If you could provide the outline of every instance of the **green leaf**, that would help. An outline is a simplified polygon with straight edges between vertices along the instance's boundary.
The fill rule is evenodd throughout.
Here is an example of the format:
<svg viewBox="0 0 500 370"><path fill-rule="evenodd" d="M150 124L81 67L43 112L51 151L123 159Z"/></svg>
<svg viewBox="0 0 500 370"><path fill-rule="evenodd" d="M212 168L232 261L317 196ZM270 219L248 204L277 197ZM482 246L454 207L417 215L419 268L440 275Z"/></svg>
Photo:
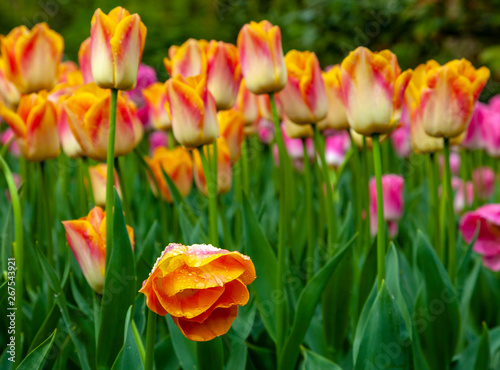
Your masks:
<svg viewBox="0 0 500 370"><path fill-rule="evenodd" d="M198 365L200 370L223 370L224 366L223 365L223 346L221 337L216 337L213 339L208 341L196 343L198 360Z"/></svg>
<svg viewBox="0 0 500 370"><path fill-rule="evenodd" d="M468 277L465 281L465 285L461 295L460 300L461 321L464 323L468 322L470 311L470 305L474 290L478 279L479 273L481 269L481 259L477 258L473 269ZM462 325L460 339L459 343L465 340L466 334L467 325Z"/></svg>
<svg viewBox="0 0 500 370"><path fill-rule="evenodd" d="M256 292L256 300L257 306L267 331L272 339L276 341L276 298L274 294L277 288L276 283L277 262L275 254L263 233L260 225L253 211L246 195L247 194L243 194L243 214L245 230L245 251L255 262L256 274L257 278L250 287Z"/></svg>
<svg viewBox="0 0 500 370"><path fill-rule="evenodd" d="M302 370L342 370L342 368L328 359L316 353L306 349L302 347L301 349L304 357L304 360L301 367Z"/></svg>
<svg viewBox="0 0 500 370"><path fill-rule="evenodd" d="M417 237L417 264L423 279L423 285L416 303L414 323L415 329L418 333L420 346L428 364L431 369L444 369L448 368L457 346L460 333L460 310L457 294L445 270L426 237L419 231Z"/></svg>
<svg viewBox="0 0 500 370"><path fill-rule="evenodd" d="M280 369L290 369L294 368L299 354L299 346L302 342L305 336L317 305L326 286L330 278L341 261L348 248L352 245L355 238L354 238L346 244L327 262L325 266L318 271L300 294L297 305L295 315L290 333L286 339L281 358L280 365Z"/></svg>
<svg viewBox="0 0 500 370"><path fill-rule="evenodd" d="M115 188L114 201L115 206L114 210L113 227L113 246L106 273L104 282L104 286L101 304L101 313L97 345L97 368L102 368L109 369L113 364L120 351L124 341L124 330L126 323L127 310L134 302L136 291L136 281L134 257L130 241L126 227L121 202Z"/></svg>
<svg viewBox="0 0 500 370"><path fill-rule="evenodd" d="M28 351L30 352L37 346L41 344L43 340L51 331L55 327L57 327L57 324L61 316L60 312L57 308L56 302L54 303L51 309L45 318L44 322L38 330L32 342Z"/></svg>
<svg viewBox="0 0 500 370"><path fill-rule="evenodd" d="M483 325L483 332L481 336L470 344L456 359L457 360L453 367L454 370L467 370L471 369L478 370L490 370L490 338L488 329L484 323Z"/></svg>
<svg viewBox="0 0 500 370"><path fill-rule="evenodd" d="M43 368L44 363L47 356L52 346L55 336L57 329L55 329L50 336L37 347L26 356L17 369L24 370L34 370Z"/></svg>
<svg viewBox="0 0 500 370"><path fill-rule="evenodd" d="M355 359L355 369L369 369L375 366L375 368L394 369L406 369L411 362L411 343L409 339L408 332L401 314L395 300L391 297L384 280L367 317L365 326L360 343L358 355Z"/></svg>
<svg viewBox="0 0 500 370"><path fill-rule="evenodd" d="M132 331L131 324L131 314L134 306L130 306L127 312L124 336L124 340L123 345L112 367L112 370L125 370L129 369L140 370L144 368L136 342Z"/></svg>
<svg viewBox="0 0 500 370"><path fill-rule="evenodd" d="M191 341L185 337L174 323L170 315L168 315L165 317L172 340L172 344L177 358L183 370L194 370L198 369L197 363L198 363L197 355L196 342Z"/></svg>
<svg viewBox="0 0 500 370"><path fill-rule="evenodd" d="M353 359L357 359L360 348L362 337L365 330L367 321L370 313L371 308L377 296L377 283L375 282L372 286L371 292L367 298L365 304L362 309L358 322L355 333L352 347L353 349Z"/></svg>

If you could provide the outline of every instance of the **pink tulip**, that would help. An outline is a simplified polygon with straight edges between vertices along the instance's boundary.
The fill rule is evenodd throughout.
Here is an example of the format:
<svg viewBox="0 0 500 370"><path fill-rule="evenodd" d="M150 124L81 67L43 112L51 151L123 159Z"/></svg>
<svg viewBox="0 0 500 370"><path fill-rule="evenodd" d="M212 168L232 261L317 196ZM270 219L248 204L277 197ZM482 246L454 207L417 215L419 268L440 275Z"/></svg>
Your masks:
<svg viewBox="0 0 500 370"><path fill-rule="evenodd" d="M472 249L483 256L483 264L488 268L494 271L500 271L500 204L489 204L479 208L475 211L467 212L462 218L460 222L460 229L465 241L470 244L478 231L477 238Z"/></svg>
<svg viewBox="0 0 500 370"><path fill-rule="evenodd" d="M412 151L412 147L410 130L410 126L401 126L393 131L390 137L394 150L398 156L404 158L408 158Z"/></svg>
<svg viewBox="0 0 500 370"><path fill-rule="evenodd" d="M388 225L389 237L393 238L397 235L398 229L398 225L397 223L402 216L404 205L403 191L404 187L404 180L402 176L392 174L382 176L383 203L384 211L384 218ZM370 218L371 232L372 236L377 235L377 215L376 182L375 178L371 178L369 183L370 201Z"/></svg>
<svg viewBox="0 0 500 370"><path fill-rule="evenodd" d="M484 123L486 118L488 114L489 109L487 105L479 102L477 102L475 106L473 114L464 138L460 146L470 150L485 149L485 132Z"/></svg>
<svg viewBox="0 0 500 370"><path fill-rule="evenodd" d="M157 78L155 69L145 64L141 63L138 70L137 83L134 89L126 92L127 95L137 106L142 107L145 103L144 97L142 91L153 83L157 82Z"/></svg>
<svg viewBox="0 0 500 370"><path fill-rule="evenodd" d="M454 211L456 214L460 214L464 211L466 207L472 206L474 197L474 188L472 182L464 183L462 179L458 177L452 177L452 189L454 193L454 202L453 200ZM439 192L441 195L441 186Z"/></svg>
<svg viewBox="0 0 500 370"><path fill-rule="evenodd" d="M20 155L20 151L17 143L15 139L14 134L13 130L9 127L2 133L0 139L2 146L6 145L9 140L13 137L14 137L14 139L12 140L8 150L11 155L15 157L19 157Z"/></svg>
<svg viewBox="0 0 500 370"><path fill-rule="evenodd" d="M299 171L303 171L304 167L304 162L303 164L304 156L303 143L302 139L294 139L289 137L286 133L284 127L283 123L281 129L286 150L289 156L293 166ZM311 138L306 139L306 143L307 153L310 161L314 158L315 152L313 142ZM279 166L278 150L276 145L274 145L273 150L273 155L276 166Z"/></svg>
<svg viewBox="0 0 500 370"><path fill-rule="evenodd" d="M325 158L328 166L336 169L343 163L347 152L350 148L350 139L349 134L345 131L337 132L333 135L326 136L325 143Z"/></svg>
<svg viewBox="0 0 500 370"><path fill-rule="evenodd" d="M459 175L460 173L460 167L461 161L459 153L454 152L450 152L450 167L452 175ZM438 160L439 160L440 175L442 176L444 171L444 158L441 154Z"/></svg>
<svg viewBox="0 0 500 370"><path fill-rule="evenodd" d="M495 172L489 167L485 167L478 168L473 170L472 177L474 185L475 185L478 198L482 200L486 200L490 198L494 194L495 190Z"/></svg>
<svg viewBox="0 0 500 370"><path fill-rule="evenodd" d="M167 132L158 130L153 132L149 135L150 156L153 156L153 154L158 147L168 147L168 134Z"/></svg>
<svg viewBox="0 0 500 370"><path fill-rule="evenodd" d="M274 139L274 127L273 122L264 118L260 118L258 121L257 133L260 141L265 144L270 144ZM261 95L259 96L263 96L265 95Z"/></svg>
<svg viewBox="0 0 500 370"><path fill-rule="evenodd" d="M490 100L489 105L488 113L485 118L485 121L483 126L485 138L485 147L488 154L493 157L498 158L500 157L500 96L495 96Z"/></svg>

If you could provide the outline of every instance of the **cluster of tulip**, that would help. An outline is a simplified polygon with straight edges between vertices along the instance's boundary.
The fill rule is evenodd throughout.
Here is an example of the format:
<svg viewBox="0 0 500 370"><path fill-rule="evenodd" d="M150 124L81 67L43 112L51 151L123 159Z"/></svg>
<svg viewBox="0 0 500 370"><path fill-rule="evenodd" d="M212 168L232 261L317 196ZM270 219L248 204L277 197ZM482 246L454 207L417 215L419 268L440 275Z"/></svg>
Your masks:
<svg viewBox="0 0 500 370"><path fill-rule="evenodd" d="M98 9L91 21L91 36L80 45L78 64L62 60L64 39L45 24L16 28L1 38L0 81L0 116L9 127L2 132L1 163L11 185L15 179L27 187L28 199L37 174L25 160L41 163L41 183L48 201L37 204L38 212L46 211L44 232L36 231L47 260L43 271L60 269L62 251L52 246L54 221L53 198L46 161L60 156L60 149L72 160L81 159L76 186L85 199L77 209L81 218L62 222L68 243L89 286L97 293L95 305L108 298L124 307L110 312L103 303L97 328L97 367L111 366L120 355L120 345L106 345L106 328L119 332L113 342L126 342L123 326L130 323L144 368L152 369L154 358L156 315L169 315L182 334L191 341L217 343L210 347L198 346L198 362L224 355L217 337L228 333L241 307L249 303L248 285L258 276L262 281L254 284L259 312L275 347L278 368L293 368L320 295L339 264L351 244L338 229L339 219L351 212L351 219L345 220L358 233L352 257L363 266L371 257L371 237L377 238L376 261L377 288L372 295L355 288L360 314L352 360L361 369L368 352L392 338L378 339L369 329L370 314L389 292L409 334L408 311L397 282L387 280L393 265L386 267L401 229L399 223L404 214L404 190L422 185L430 198L428 231L439 263L448 267L446 290L458 282L458 230L491 271L500 271L500 204L487 204L495 195L495 170L488 165L500 155L500 99L496 96L488 105L476 102L490 75L487 67L476 69L466 60L454 60L442 65L432 60L402 72L392 51L373 52L362 46L351 52L341 63L322 70L314 52L292 50L283 55L280 28L266 21L243 25L235 45L226 42L189 39L180 46L171 46L163 63L170 77L165 83L157 81L155 71L141 62L147 31L139 16L117 6L108 15ZM137 247L132 226L139 215L131 209L129 171L121 162L131 151L144 170L153 194L159 199L158 208L170 209L170 220L162 216L165 240L173 241L179 226L185 243L211 243L187 246L170 242L152 267L154 244ZM270 153L278 172L279 214L277 247L266 249L267 241L247 200L252 197L250 167L260 172L249 157L255 143ZM287 299L273 299L273 315L266 315L265 300L275 294L286 297L290 288L285 278L297 253L299 259L328 258L327 264L309 264L296 315L306 312L303 327L295 323L289 334ZM398 156L411 165L412 157L427 158L429 169L425 182L416 175L409 186L402 175L388 171L391 160L389 141ZM128 309L136 300L135 276L145 278L140 290L148 308L146 349ZM199 193L208 198L208 237L187 206L194 181ZM129 298L112 289L111 271L125 264L134 277ZM18 308L23 307L23 258L22 225L17 224L14 251L18 265ZM347 166L350 170L352 211L338 206ZM7 149L19 159L21 176L14 178L2 157ZM221 196L229 193L235 208L232 238ZM295 250L291 225L305 231L304 254ZM244 250L254 261L230 246L242 231L242 214L245 224ZM441 363L420 340L428 366ZM139 275L134 268L142 260L151 270L149 277ZM20 212L17 188L9 186L15 213ZM297 178L304 182L303 203L297 200ZM330 322L327 298L323 303L324 323ZM116 316L121 327L106 327L109 317ZM443 362L450 361L456 347L451 344ZM68 308L61 298L55 298L63 313ZM326 239L328 247L324 253L317 248ZM347 333L347 319L338 332ZM80 358L79 342L71 337ZM149 156L141 153L149 143ZM371 156L375 176L370 177ZM168 325L173 340L175 326ZM457 229L455 215L462 217ZM82 356L80 366L88 367ZM363 342L369 334L372 342ZM418 249L417 258L425 253Z"/></svg>

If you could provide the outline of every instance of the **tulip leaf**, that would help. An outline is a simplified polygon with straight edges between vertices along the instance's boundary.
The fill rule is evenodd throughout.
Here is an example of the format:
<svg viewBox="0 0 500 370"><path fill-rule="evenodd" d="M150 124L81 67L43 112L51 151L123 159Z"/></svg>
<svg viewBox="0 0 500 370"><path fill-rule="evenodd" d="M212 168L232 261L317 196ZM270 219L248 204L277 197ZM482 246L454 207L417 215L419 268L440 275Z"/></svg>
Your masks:
<svg viewBox="0 0 500 370"><path fill-rule="evenodd" d="M47 356L51 348L56 335L57 329L55 329L50 336L46 339L38 346L27 355L19 365L18 370L33 370L42 369L45 362Z"/></svg>
<svg viewBox="0 0 500 370"><path fill-rule="evenodd" d="M256 274L257 278L250 286L256 293L257 299L256 301L259 312L267 331L272 339L276 341L276 334L275 330L276 322L276 300L275 293L277 288L276 283L277 261L274 252L265 236L248 200L246 194L243 194L243 214L245 230L245 251L255 263Z"/></svg>
<svg viewBox="0 0 500 370"><path fill-rule="evenodd" d="M46 316L44 321L35 336L32 342L28 351L30 352L36 347L41 344L43 340L52 329L57 326L57 324L61 316L60 312L57 308L57 304L55 302L52 307Z"/></svg>
<svg viewBox="0 0 500 370"><path fill-rule="evenodd" d="M455 370L467 370L471 369L478 370L490 370L490 337L487 326L483 323L483 332L481 336L470 344L461 354L456 357L456 362L453 368ZM493 351L491 355L495 355Z"/></svg>
<svg viewBox="0 0 500 370"><path fill-rule="evenodd" d="M194 370L198 369L198 365L196 342L191 341L184 336L180 331L173 321L170 315L166 315L166 320L168 327L172 340L173 349L180 364L182 369L187 370Z"/></svg>
<svg viewBox="0 0 500 370"><path fill-rule="evenodd" d="M314 276L302 291L298 299L292 326L290 333L286 339L280 362L280 369L290 369L294 368L299 354L299 346L303 341L307 331L317 305L326 286L330 278L343 258L345 253L352 246L355 236L350 241L343 246L338 251Z"/></svg>
<svg viewBox="0 0 500 370"><path fill-rule="evenodd" d="M377 296L377 291L376 282L372 285L372 289L366 300L366 301L363 307L357 324L352 347L353 347L353 359L355 360L358 356L363 335L363 333L365 330L369 314L372 307Z"/></svg>
<svg viewBox="0 0 500 370"><path fill-rule="evenodd" d="M355 369L368 369L373 367L377 368L392 369L400 369L407 368L409 363L411 363L411 356L409 336L402 314L390 293L384 280L381 286L367 316L359 346L359 351L355 360Z"/></svg>
<svg viewBox="0 0 500 370"><path fill-rule="evenodd" d="M448 275L426 237L419 231L417 237L416 261L423 278L423 286L418 296L415 311L415 329L419 334L420 347L429 367L433 369L444 369L448 368L457 346L460 333L460 313L458 297L455 289L449 279Z"/></svg>
<svg viewBox="0 0 500 370"><path fill-rule="evenodd" d="M481 268L481 259L476 259L474 267L465 281L465 285L462 292L460 299L460 303L461 319L463 323L466 323L469 318L470 310L470 305L473 294L478 278ZM466 335L467 325L462 325L461 331L460 342L464 340Z"/></svg>
<svg viewBox="0 0 500 370"><path fill-rule="evenodd" d="M124 335L124 340L123 345L111 369L114 370L119 370L134 369L140 370L144 368L135 339L132 332L131 325L131 314L134 307L130 306L127 312L125 328Z"/></svg>
<svg viewBox="0 0 500 370"><path fill-rule="evenodd" d="M342 368L328 359L316 353L301 347L304 358L301 368L301 370L342 370Z"/></svg>
<svg viewBox="0 0 500 370"><path fill-rule="evenodd" d="M115 204L113 222L113 246L105 277L100 314L101 312L97 344L97 367L109 369L113 364L120 351L124 341L124 330L126 323L127 310L134 302L136 291L136 281L134 257L130 241L126 227L121 202L115 188L114 199Z"/></svg>

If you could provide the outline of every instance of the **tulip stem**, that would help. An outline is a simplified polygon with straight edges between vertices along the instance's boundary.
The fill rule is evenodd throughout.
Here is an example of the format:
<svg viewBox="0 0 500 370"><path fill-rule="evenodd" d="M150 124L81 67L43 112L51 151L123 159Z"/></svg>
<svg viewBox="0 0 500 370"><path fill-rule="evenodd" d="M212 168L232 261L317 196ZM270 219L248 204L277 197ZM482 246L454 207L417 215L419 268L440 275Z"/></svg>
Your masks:
<svg viewBox="0 0 500 370"><path fill-rule="evenodd" d="M286 293L284 284L286 261L286 240L287 210L286 195L287 191L286 182L286 167L288 163L288 159L280 126L280 124L276 108L274 94L270 94L270 99L273 119L275 130L275 135L278 147L279 161L279 176L280 180L279 219L278 233L279 237L278 242L278 262L276 279L277 281L277 292L281 295L281 299L278 299L276 303L276 341L278 369L281 363L281 355L284 343L286 314Z"/></svg>
<svg viewBox="0 0 500 370"><path fill-rule="evenodd" d="M129 202L127 184L125 178L125 170L126 166L125 161L125 157L120 157L117 162L118 172L118 180L120 185L121 193L121 198L123 206L125 213L125 219L127 224L131 226L133 225L132 213L130 208L130 204ZM114 172L113 174L113 182L114 180Z"/></svg>
<svg viewBox="0 0 500 370"><path fill-rule="evenodd" d="M380 289L385 276L385 257L386 249L384 213L382 178L382 170L381 151L379 139L379 134L372 134L373 149L374 167L376 180L377 200L377 227L378 231L377 238L377 276L378 288Z"/></svg>
<svg viewBox="0 0 500 370"><path fill-rule="evenodd" d="M197 150L199 151L202 162L208 192L209 210L209 236L211 244L217 247L219 243L218 242L217 217L217 185L214 179L213 167L209 161L202 147ZM210 152L210 147L207 147L207 152Z"/></svg>
<svg viewBox="0 0 500 370"><path fill-rule="evenodd" d="M57 270L56 261L57 263L57 253L54 252L54 248L52 236L53 221L50 207L52 206L53 197L52 196L52 189L49 183L49 170L45 161L40 162L41 174L42 179L41 183L42 203L45 210L45 228L46 248L47 258L50 262L53 267Z"/></svg>
<svg viewBox="0 0 500 370"><path fill-rule="evenodd" d="M310 281L314 275L314 269L315 265L314 252L315 234L313 231L314 227L313 208L313 197L312 180L311 165L309 161L309 157L307 151L306 139L303 139L304 166L305 184L306 213L307 241L307 256L306 260L307 276L307 281Z"/></svg>
<svg viewBox="0 0 500 370"><path fill-rule="evenodd" d="M118 89L111 89L110 111L107 159L106 197L106 216L107 220L113 220L114 194L113 188L114 182L114 157L115 141L116 119L116 113ZM106 267L108 267L109 259L113 246L113 222L106 222Z"/></svg>
<svg viewBox="0 0 500 370"><path fill-rule="evenodd" d="M436 157L434 153L429 153L429 190L431 195L430 204L430 213L434 215L439 214L438 184L438 169L436 161ZM444 263L444 249L442 243L440 243L440 234L439 217L430 217L430 230L433 237L434 247L441 261Z"/></svg>
<svg viewBox="0 0 500 370"><path fill-rule="evenodd" d="M332 256L334 251L335 231L334 207L333 198L332 182L331 182L329 173L325 157L325 149L322 140L321 134L316 125L315 127L314 140L314 145L321 162L321 168L323 176L323 180L326 188L326 215L328 230L328 255Z"/></svg>
<svg viewBox="0 0 500 370"><path fill-rule="evenodd" d="M448 231L448 271L451 282L455 281L457 256L456 254L455 231L455 217L453 203L453 197L452 182L450 164L450 142L449 138L444 138L445 169L445 174L444 179L445 183L443 187L444 189L445 200L447 205Z"/></svg>
<svg viewBox="0 0 500 370"><path fill-rule="evenodd" d="M145 366L144 365L145 370L153 370L154 358L155 334L157 314L151 310L149 310L148 315L147 322L146 343Z"/></svg>
<svg viewBox="0 0 500 370"><path fill-rule="evenodd" d="M241 161L242 167L243 189L249 198L250 196L250 184L249 173L248 152L248 139L245 137L242 144L242 156Z"/></svg>
<svg viewBox="0 0 500 370"><path fill-rule="evenodd" d="M15 285L16 289L15 294L15 308L17 313L16 318L16 339L15 344L16 350L16 354L19 360L14 364L13 368L16 368L21 361L22 357L21 335L22 333L22 310L24 283L23 284L24 270L24 251L23 234L22 217L20 201L13 175L10 169L2 156L0 156L0 164L3 170L7 184L11 197L14 216L15 234L15 243L13 243L13 255L15 258L15 264L16 268L15 273ZM9 300L9 307L11 302L10 300Z"/></svg>

